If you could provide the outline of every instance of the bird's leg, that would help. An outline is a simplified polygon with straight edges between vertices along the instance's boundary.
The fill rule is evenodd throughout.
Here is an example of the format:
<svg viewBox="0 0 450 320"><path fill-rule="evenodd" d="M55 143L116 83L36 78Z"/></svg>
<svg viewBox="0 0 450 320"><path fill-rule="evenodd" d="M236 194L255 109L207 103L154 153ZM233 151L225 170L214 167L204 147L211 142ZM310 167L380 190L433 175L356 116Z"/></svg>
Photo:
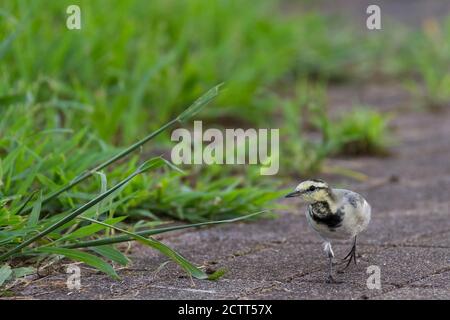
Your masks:
<svg viewBox="0 0 450 320"><path fill-rule="evenodd" d="M342 262L348 261L345 267L341 270L337 271L340 273L344 272L349 266L353 259L355 266L357 262L356 257L356 242L357 238L355 235L353 245L350 251L342 260Z"/></svg>
<svg viewBox="0 0 450 320"><path fill-rule="evenodd" d="M332 257L329 257L329 271L328 276L326 280L327 283L335 283L336 281L333 276L332 273L333 275L333 268Z"/></svg>
<svg viewBox="0 0 450 320"><path fill-rule="evenodd" d="M337 283L339 282L335 280L333 276L333 263L334 253L332 249L331 244L330 242L326 242L324 246L324 249L326 253L329 260L329 271L328 276L326 282L329 283Z"/></svg>

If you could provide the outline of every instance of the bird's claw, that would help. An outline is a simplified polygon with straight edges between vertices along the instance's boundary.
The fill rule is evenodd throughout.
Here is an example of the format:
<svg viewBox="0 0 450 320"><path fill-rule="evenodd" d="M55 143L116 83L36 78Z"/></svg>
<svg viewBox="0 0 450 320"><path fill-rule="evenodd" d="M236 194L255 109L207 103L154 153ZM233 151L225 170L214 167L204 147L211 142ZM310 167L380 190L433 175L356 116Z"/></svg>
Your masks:
<svg viewBox="0 0 450 320"><path fill-rule="evenodd" d="M340 274L344 273L344 272L350 265L353 259L355 266L357 263L356 256L352 256L354 255L351 256L347 259L342 260L341 263L342 264L346 262L347 262L346 266L341 269L337 270L337 273L341 273Z"/></svg>
<svg viewBox="0 0 450 320"><path fill-rule="evenodd" d="M344 273L344 271L348 268L352 261L353 260L355 265L357 264L356 251L356 239L355 242L352 248L348 254L340 261L340 264L347 263L345 267L344 268L337 271L337 273Z"/></svg>

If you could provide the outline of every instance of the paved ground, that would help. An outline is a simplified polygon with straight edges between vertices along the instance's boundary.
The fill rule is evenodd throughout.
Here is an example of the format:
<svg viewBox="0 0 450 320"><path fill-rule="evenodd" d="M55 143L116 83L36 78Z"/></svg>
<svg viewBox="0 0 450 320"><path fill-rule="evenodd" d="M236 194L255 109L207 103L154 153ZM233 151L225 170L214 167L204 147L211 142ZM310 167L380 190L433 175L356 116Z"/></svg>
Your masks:
<svg viewBox="0 0 450 320"><path fill-rule="evenodd" d="M314 7L320 2L320 9L324 12L336 13L340 15L346 15L359 24L364 29L367 17L366 10L368 6L374 4L379 6L381 11L382 25L382 29L389 32L389 28L393 26L392 23L403 23L412 26L420 27L424 20L431 18L436 19L442 19L446 17L450 10L450 2L447 0L374 0L334 0L332 4L325 0L321 1L311 2ZM295 1L292 2L295 7Z"/></svg>
<svg viewBox="0 0 450 320"><path fill-rule="evenodd" d="M120 270L121 281L113 281L104 275L82 268L82 289L78 292L68 292L65 283L67 275L61 271L15 289L18 298L63 299L235 299L401 299L450 299L450 135L450 113L431 114L418 111L398 114L395 121L397 145L389 158L360 158L348 160L332 160L329 165L342 165L365 173L372 177L366 184L330 177L336 184L360 191L373 206L373 220L368 231L360 237L358 264L342 275L337 275L342 284L326 284L324 280L326 273L326 263L319 239L307 228L303 205L291 201L278 219L236 224L184 233L177 233L163 239L191 260L214 269L225 267L229 272L217 282L191 280L172 262L157 272L157 268L167 259L150 249L134 244L132 254L133 264L128 268ZM401 110L408 103L403 93L390 85L359 88L358 96L362 101L377 105L384 110ZM380 266L382 289L368 289L366 283L368 275L366 271L369 265ZM337 88L331 92L331 102L336 107L344 107L352 88ZM339 243L334 247L338 257L342 257L349 248L349 243ZM292 177L292 187L296 184L297 177Z"/></svg>

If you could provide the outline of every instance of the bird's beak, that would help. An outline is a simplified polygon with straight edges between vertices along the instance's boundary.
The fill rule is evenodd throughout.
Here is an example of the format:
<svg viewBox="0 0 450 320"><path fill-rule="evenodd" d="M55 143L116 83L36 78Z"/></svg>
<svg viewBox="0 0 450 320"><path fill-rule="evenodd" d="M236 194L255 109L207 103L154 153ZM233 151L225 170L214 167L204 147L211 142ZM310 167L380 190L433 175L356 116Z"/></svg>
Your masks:
<svg viewBox="0 0 450 320"><path fill-rule="evenodd" d="M285 198L297 197L301 195L302 192L300 191L296 191L292 192L286 195Z"/></svg>

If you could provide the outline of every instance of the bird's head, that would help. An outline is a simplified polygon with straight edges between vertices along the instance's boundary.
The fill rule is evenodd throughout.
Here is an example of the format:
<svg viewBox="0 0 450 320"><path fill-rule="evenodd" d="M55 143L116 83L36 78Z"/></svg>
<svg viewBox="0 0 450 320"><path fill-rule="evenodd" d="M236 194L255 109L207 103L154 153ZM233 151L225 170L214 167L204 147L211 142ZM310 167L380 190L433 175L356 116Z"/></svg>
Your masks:
<svg viewBox="0 0 450 320"><path fill-rule="evenodd" d="M333 197L332 195L332 191L328 184L325 181L317 179L307 180L302 182L296 187L294 191L290 193L285 196L286 198L297 197L302 197L303 200L309 203L331 200L329 199Z"/></svg>

